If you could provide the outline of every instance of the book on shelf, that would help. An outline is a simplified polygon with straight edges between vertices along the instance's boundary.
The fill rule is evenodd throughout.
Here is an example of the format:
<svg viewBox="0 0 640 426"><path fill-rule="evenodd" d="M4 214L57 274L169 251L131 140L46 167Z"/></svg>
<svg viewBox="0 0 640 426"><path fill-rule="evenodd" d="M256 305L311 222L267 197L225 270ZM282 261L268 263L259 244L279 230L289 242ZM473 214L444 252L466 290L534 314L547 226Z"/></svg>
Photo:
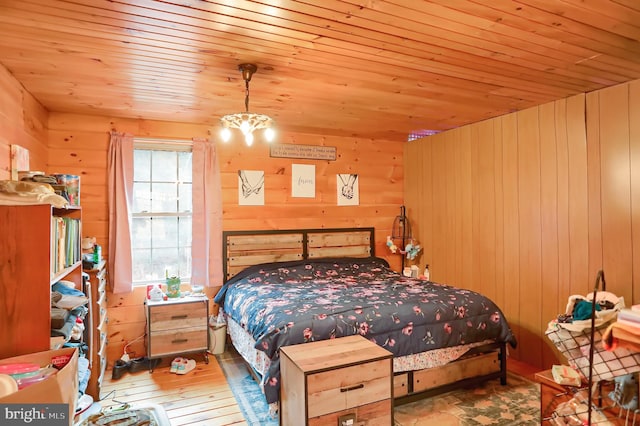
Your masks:
<svg viewBox="0 0 640 426"><path fill-rule="evenodd" d="M79 261L81 257L80 244L80 223L79 219L63 217L52 216L51 255L51 259L52 276Z"/></svg>

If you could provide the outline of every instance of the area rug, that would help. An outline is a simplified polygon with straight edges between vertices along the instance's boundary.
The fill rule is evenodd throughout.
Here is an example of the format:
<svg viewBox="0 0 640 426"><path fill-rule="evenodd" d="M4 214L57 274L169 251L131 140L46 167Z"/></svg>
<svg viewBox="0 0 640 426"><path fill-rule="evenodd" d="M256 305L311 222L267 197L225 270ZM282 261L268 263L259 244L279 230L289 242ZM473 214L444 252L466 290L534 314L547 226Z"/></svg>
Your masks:
<svg viewBox="0 0 640 426"><path fill-rule="evenodd" d="M395 407L394 414L395 426L427 426L516 425L540 425L540 400L539 385L514 374L509 374L507 386L501 386L498 380L492 380L473 388L456 390L437 396ZM252 377L242 359L234 349L228 345L224 353L216 356L247 423L251 425L276 426L280 422L269 414L269 408L258 384Z"/></svg>
<svg viewBox="0 0 640 426"><path fill-rule="evenodd" d="M248 425L255 426L277 426L279 423L278 419L269 414L269 407L259 385L250 374L248 369L241 357L232 346L227 345L223 353L215 356L218 362L221 367L229 385Z"/></svg>
<svg viewBox="0 0 640 426"><path fill-rule="evenodd" d="M507 385L501 386L498 380L490 380L481 385L472 388L455 390L438 396L427 398L395 407L394 418L396 426L419 426L426 425L433 426L510 425L540 425L540 392L538 384L514 374L508 374Z"/></svg>

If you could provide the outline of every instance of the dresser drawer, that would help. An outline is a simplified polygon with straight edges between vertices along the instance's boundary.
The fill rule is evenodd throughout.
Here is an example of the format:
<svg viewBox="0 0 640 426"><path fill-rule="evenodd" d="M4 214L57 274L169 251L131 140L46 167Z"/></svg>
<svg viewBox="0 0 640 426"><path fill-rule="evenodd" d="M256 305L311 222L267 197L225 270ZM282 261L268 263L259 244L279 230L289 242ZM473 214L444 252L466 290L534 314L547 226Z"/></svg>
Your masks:
<svg viewBox="0 0 640 426"><path fill-rule="evenodd" d="M154 306L150 308L150 328L151 332L157 331L170 330L202 326L206 328L207 324L207 306L203 303L186 303L182 304L166 305Z"/></svg>
<svg viewBox="0 0 640 426"><path fill-rule="evenodd" d="M376 361L370 362L309 375L307 379L308 407L308 417L311 418L391 398L390 377L389 379L390 367L388 358Z"/></svg>
<svg viewBox="0 0 640 426"><path fill-rule="evenodd" d="M309 426L316 426L337 425L340 416L348 414L356 414L356 421L355 425L362 426L388 426L393 424L391 416L392 410L392 404L391 399L385 400L346 410L335 412L318 417L310 418L308 422Z"/></svg>
<svg viewBox="0 0 640 426"><path fill-rule="evenodd" d="M204 350L208 349L207 340L207 328L205 323L203 327L184 328L179 330L168 330L153 332L151 333L149 347L150 352L149 357L157 357L174 353Z"/></svg>

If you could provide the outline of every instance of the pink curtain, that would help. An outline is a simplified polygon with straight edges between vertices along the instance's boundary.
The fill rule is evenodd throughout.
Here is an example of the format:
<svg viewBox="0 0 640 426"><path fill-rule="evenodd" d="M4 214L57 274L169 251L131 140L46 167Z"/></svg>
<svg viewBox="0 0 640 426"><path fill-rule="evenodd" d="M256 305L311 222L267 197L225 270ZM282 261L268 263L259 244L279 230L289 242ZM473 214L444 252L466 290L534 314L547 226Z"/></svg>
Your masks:
<svg viewBox="0 0 640 426"><path fill-rule="evenodd" d="M193 138L192 158L193 170L192 180L193 202L192 231L192 283L207 286L218 286L222 285L223 274L222 269L222 202L220 172L215 150L215 145L206 139Z"/></svg>
<svg viewBox="0 0 640 426"><path fill-rule="evenodd" d="M132 260L131 225L132 217L131 212L133 192L133 135L112 131L110 135L108 166L109 249L108 257L110 282L114 293L132 292Z"/></svg>

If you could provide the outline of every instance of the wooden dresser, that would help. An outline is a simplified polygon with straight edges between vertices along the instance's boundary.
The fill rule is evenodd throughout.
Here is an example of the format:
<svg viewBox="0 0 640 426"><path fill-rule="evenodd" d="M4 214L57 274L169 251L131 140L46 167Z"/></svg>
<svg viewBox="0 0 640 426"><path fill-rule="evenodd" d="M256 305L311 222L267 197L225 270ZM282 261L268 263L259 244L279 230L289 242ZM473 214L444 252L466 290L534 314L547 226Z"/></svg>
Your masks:
<svg viewBox="0 0 640 426"><path fill-rule="evenodd" d="M208 299L204 297L186 297L155 302L146 299L147 331L147 357L151 359L196 352L202 352L207 363L208 361Z"/></svg>
<svg viewBox="0 0 640 426"><path fill-rule="evenodd" d="M281 424L285 426L296 425L392 425L393 392L392 353L360 336L349 336L341 338L283 347L280 350L281 386L280 416Z"/></svg>
<svg viewBox="0 0 640 426"><path fill-rule="evenodd" d="M90 310L91 320L91 346L89 350L89 357L91 373L87 387L87 393L93 397L96 402L100 400L101 385L103 380L107 363L107 337L108 333L107 326L108 321L107 310L107 277L106 260L103 259L91 269L83 269L89 276L89 282L91 306Z"/></svg>

